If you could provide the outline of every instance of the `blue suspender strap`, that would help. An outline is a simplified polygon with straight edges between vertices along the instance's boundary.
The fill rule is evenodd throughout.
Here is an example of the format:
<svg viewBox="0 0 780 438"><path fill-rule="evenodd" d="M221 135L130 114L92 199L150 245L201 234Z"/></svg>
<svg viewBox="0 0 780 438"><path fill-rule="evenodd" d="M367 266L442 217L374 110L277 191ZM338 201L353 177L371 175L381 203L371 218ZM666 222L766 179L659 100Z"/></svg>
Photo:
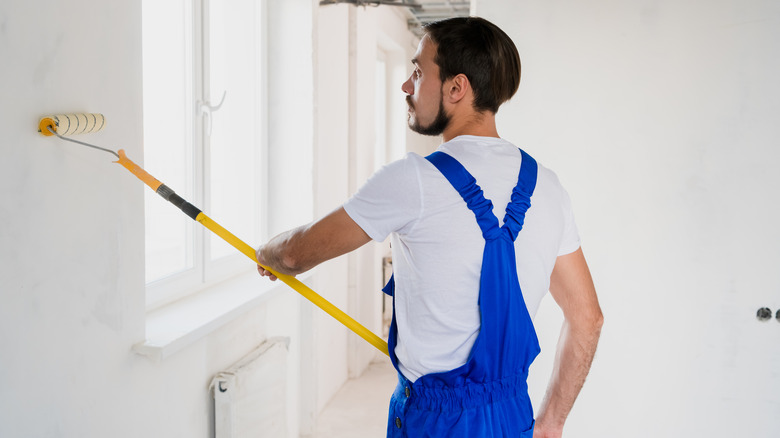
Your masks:
<svg viewBox="0 0 780 438"><path fill-rule="evenodd" d="M536 161L524 151L520 150L522 158L521 168L519 172L517 185L515 187L511 196L511 202L507 205L506 214L504 218L504 227L510 235L511 241L515 240L524 223L525 214L530 206L530 199L535 189L537 180L538 166Z"/></svg>
<svg viewBox="0 0 780 438"><path fill-rule="evenodd" d="M484 237L487 239L492 237L498 230L498 221L492 213L493 207L492 202L485 198L480 187L476 184L476 180L473 177L456 159L445 153L437 151L426 157L445 177L458 192L464 200L469 208L475 215Z"/></svg>
<svg viewBox="0 0 780 438"><path fill-rule="evenodd" d="M468 208L474 212L484 237L488 239L494 237L498 227L498 221L492 213L493 206L490 200L486 199L472 175L454 158L443 152L437 151L426 157L445 177L458 192L467 204ZM512 192L511 201L507 206L503 230L504 228L513 242L522 228L524 221L525 213L530 206L530 198L534 191L537 179L538 167L537 162L529 155L520 149L522 160L517 183Z"/></svg>

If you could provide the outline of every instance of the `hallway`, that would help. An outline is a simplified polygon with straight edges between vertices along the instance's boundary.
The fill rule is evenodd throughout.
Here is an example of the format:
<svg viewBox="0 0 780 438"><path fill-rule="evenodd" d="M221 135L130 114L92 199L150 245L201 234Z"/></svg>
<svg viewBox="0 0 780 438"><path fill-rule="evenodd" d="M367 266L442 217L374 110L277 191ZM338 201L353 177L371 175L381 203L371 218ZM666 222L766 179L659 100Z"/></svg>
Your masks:
<svg viewBox="0 0 780 438"><path fill-rule="evenodd" d="M385 358L379 358L374 360L360 377L347 382L321 412L317 424L316 438L362 438L385 437L388 403L393 390L397 382L396 372L389 360Z"/></svg>

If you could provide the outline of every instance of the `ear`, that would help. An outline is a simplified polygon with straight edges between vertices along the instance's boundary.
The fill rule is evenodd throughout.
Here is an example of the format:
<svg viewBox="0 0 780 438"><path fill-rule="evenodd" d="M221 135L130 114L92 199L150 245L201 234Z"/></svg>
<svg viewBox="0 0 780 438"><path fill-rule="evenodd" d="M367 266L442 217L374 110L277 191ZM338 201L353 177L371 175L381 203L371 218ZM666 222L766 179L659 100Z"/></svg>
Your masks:
<svg viewBox="0 0 780 438"><path fill-rule="evenodd" d="M443 93L445 98L451 103L457 103L464 99L471 91L470 83L465 74L459 74L454 77L445 81Z"/></svg>

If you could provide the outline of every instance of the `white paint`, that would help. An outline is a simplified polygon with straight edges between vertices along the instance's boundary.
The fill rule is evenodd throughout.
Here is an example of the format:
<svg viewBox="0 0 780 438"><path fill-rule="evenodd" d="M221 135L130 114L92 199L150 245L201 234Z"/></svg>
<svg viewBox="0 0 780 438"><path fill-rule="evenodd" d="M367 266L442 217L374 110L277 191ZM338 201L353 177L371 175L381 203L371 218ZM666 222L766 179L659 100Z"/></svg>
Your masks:
<svg viewBox="0 0 780 438"><path fill-rule="evenodd" d="M477 12L505 29L518 46L523 63L523 78L517 96L499 111L499 131L557 172L572 196L578 223L606 318L601 344L590 376L569 420L566 435L582 437L650 437L733 436L774 437L780 423L780 324L775 320L760 324L754 316L758 307L780 308L777 277L780 209L774 201L780 181L776 168L780 87L775 77L780 67L780 10L775 2L757 0L598 2L478 0ZM561 317L552 299L545 300L536 321L544 351L532 369L530 387L537 406L549 375Z"/></svg>

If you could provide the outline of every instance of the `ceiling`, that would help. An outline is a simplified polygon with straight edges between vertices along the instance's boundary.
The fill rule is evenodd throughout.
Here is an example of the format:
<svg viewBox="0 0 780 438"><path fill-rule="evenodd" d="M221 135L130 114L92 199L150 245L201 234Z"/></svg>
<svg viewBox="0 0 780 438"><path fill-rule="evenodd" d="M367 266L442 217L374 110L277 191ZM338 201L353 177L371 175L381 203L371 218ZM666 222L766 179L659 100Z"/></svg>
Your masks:
<svg viewBox="0 0 780 438"><path fill-rule="evenodd" d="M408 23L409 29L419 36L421 35L420 25L431 22L447 18L454 17L469 16L471 0L320 0L320 6L325 5L341 3L353 4L359 6L392 7L401 7L408 11Z"/></svg>

